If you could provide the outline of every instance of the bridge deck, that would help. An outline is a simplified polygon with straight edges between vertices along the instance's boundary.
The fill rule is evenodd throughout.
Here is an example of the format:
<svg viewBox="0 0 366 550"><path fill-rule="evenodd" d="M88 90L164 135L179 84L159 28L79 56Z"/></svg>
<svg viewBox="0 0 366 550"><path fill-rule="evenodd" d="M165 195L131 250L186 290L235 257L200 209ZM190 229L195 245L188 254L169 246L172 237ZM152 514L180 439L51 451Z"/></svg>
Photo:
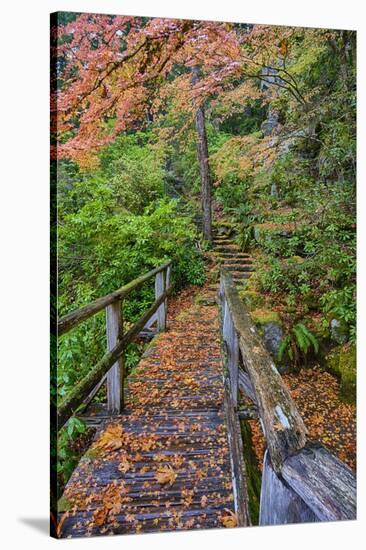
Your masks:
<svg viewBox="0 0 366 550"><path fill-rule="evenodd" d="M208 302L213 301L214 293L205 290L207 302L195 303L192 296L187 308L169 323L169 331L160 335L154 342L129 380L127 406L123 415L103 421L98 430L93 445L80 462L66 487L63 499L70 511L60 514L61 537L106 534L115 534L227 526L235 526L232 480L227 432L224 413L224 390L220 357L219 327L217 306Z"/></svg>

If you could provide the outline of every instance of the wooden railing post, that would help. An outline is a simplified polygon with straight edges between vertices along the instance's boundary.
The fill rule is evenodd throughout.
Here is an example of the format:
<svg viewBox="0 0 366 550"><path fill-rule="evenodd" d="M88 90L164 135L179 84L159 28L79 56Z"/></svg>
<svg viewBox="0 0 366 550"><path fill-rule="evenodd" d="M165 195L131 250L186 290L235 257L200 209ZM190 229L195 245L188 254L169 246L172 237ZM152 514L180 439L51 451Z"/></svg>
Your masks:
<svg viewBox="0 0 366 550"><path fill-rule="evenodd" d="M156 301L165 291L166 285L166 269L156 274L155 279L155 297ZM157 311L157 328L158 332L164 331L166 327L166 299L159 307Z"/></svg>
<svg viewBox="0 0 366 550"><path fill-rule="evenodd" d="M123 408L123 393L124 371L124 354L122 354L107 373L107 392L108 412L111 414L119 414ZM122 336L123 332L123 327L122 304L120 300L117 300L106 307L106 320L107 342L107 351L111 351L116 345L118 341Z"/></svg>
<svg viewBox="0 0 366 550"><path fill-rule="evenodd" d="M171 265L169 265L166 270L165 286L165 290L167 290L170 288L171 270ZM168 300L166 297L165 304L165 326L166 328L167 320L168 304Z"/></svg>
<svg viewBox="0 0 366 550"><path fill-rule="evenodd" d="M293 491L284 481L281 476L277 475L272 466L268 450L266 449L263 464L260 504L259 525L279 525L295 523L315 522L318 521L317 517L296 492Z"/></svg>
<svg viewBox="0 0 366 550"><path fill-rule="evenodd" d="M227 367L228 367L231 385L232 399L232 403L236 409L238 402L238 392L239 360L239 340L233 322L229 306L225 296L224 297L224 309L223 332L223 338L226 345L228 358L227 359Z"/></svg>

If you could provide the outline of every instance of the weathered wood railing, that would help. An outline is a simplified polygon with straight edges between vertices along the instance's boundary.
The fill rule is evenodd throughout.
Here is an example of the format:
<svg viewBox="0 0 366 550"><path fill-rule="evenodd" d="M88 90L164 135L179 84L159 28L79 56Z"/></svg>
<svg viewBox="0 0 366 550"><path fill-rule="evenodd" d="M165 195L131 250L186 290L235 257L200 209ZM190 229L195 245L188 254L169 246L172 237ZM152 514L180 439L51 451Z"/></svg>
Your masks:
<svg viewBox="0 0 366 550"><path fill-rule="evenodd" d="M106 380L107 386L107 405L109 414L119 414L124 407L124 352L128 344L145 328L150 328L156 321L158 332L166 329L167 302L170 286L171 262L169 261L138 278L108 295L98 299L82 308L72 312L61 318L58 323L58 336L62 335L105 308L106 315L107 352L103 357L73 389L61 402L57 409L57 424L59 430L65 423L83 404L87 404L96 394ZM155 302L128 331L124 332L123 319L123 300L128 296L130 292L139 288L146 282L150 280L155 276Z"/></svg>
<svg viewBox="0 0 366 550"><path fill-rule="evenodd" d="M222 269L219 296L221 304L222 334L226 378L225 385L230 394L227 400L231 406L231 419L228 423L232 462L240 465L242 452L237 425L242 415L238 410L238 388L256 405L267 446L263 467L259 524L264 525L333 520L356 519L356 479L351 469L322 446L307 440L307 431L300 415L274 363L265 348L228 272ZM236 489L236 508L240 517L241 500L245 494L245 483L237 466L233 465Z"/></svg>

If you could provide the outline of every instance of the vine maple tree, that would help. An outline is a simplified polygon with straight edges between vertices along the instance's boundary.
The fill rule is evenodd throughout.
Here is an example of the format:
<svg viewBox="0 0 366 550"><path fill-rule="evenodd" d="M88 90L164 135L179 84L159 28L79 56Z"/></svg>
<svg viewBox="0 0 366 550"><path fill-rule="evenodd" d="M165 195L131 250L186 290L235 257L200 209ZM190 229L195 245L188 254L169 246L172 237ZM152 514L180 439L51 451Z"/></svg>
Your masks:
<svg viewBox="0 0 366 550"><path fill-rule="evenodd" d="M207 145L205 135L203 102L211 95L219 92L228 78L238 77L240 50L238 37L231 24L163 19L147 20L143 18L83 14L71 23L58 29L58 40L56 56L64 62L59 64L59 85L52 99L54 130L58 144L53 153L60 158L69 157L86 166L91 166L99 149L114 139L117 134L131 128L136 128L147 122L157 114L161 101L159 93L167 79L174 80L174 70L177 65L184 66L187 74L176 82L180 91L186 97L185 105L188 112L195 116L198 135L198 155L201 169L204 222L204 234L209 240L211 235L210 188L208 173ZM191 79L192 67L200 67L200 78ZM188 77L191 85L186 86Z"/></svg>
<svg viewBox="0 0 366 550"><path fill-rule="evenodd" d="M179 97L179 108L189 116L188 120L196 123L198 161L200 166L204 237L211 240L211 188L209 172L204 106L208 101L219 101L226 112L242 109L246 102L257 99L269 100L257 82L280 89L284 89L298 102L304 106L307 102L294 75L288 65L292 48L296 47L296 35L302 31L284 27L236 25L225 23L158 18L148 19L140 17L81 14L75 20L54 30L57 81L52 98L52 127L54 139L52 153L54 158L72 158L85 167L93 167L97 161L97 153L105 145L113 141L118 134L127 130L140 128L164 113L166 99L173 93ZM316 42L325 33L314 30L311 39ZM192 72L197 69L197 73L192 79Z"/></svg>

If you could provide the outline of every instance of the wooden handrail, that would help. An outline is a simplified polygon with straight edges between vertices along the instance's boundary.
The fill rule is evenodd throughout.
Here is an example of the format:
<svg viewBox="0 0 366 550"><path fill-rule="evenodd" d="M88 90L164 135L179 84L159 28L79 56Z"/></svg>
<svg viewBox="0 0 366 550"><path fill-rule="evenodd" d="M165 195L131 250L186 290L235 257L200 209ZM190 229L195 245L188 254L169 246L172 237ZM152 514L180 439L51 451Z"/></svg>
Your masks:
<svg viewBox="0 0 366 550"><path fill-rule="evenodd" d="M229 374L230 384L232 394L230 399L232 408L239 420L240 414L236 409L238 387L256 404L267 446L264 458L260 507L260 525L267 525L316 521L326 521L356 518L356 478L351 469L320 444L307 441L307 432L303 421L289 392L275 366L270 355L264 347L255 327L241 299L229 273L222 268L219 294L222 312L222 336L225 352L224 363ZM239 367L240 355L244 368Z"/></svg>
<svg viewBox="0 0 366 550"><path fill-rule="evenodd" d="M65 423L76 411L83 403L85 399L99 381L108 371L125 350L126 347L142 329L146 323L157 310L164 301L170 292L166 290L133 326L129 330L118 342L114 348L103 356L103 357L89 372L73 389L63 400L60 404L57 411L58 429L60 429Z"/></svg>
<svg viewBox="0 0 366 550"><path fill-rule="evenodd" d="M140 333L143 328L156 322L158 331L165 330L167 313L167 298L170 292L170 281L171 261L134 280L117 291L102 298L69 315L65 331L91 316L104 308L106 309L107 335L107 353L69 393L61 402L57 409L58 431L76 411L96 394L105 379L107 380L107 387L108 409L110 414L119 414L123 408L124 380L125 376L123 356L127 345ZM127 332L123 334L122 298L127 296L130 291L137 288L155 275L155 301L151 306Z"/></svg>
<svg viewBox="0 0 366 550"><path fill-rule="evenodd" d="M140 287L144 283L150 279L155 275L165 270L173 263L169 261L164 264L151 270L145 274L125 285L119 289L105 296L101 297L81 308L71 312L62 317L58 322L58 335L60 336L73 328L83 321L89 318L105 308L117 300L123 299L132 291Z"/></svg>
<svg viewBox="0 0 366 550"><path fill-rule="evenodd" d="M268 352L264 347L250 316L247 312L229 273L223 269L221 279L221 293L223 297L226 317L231 318L237 342L236 343L237 351L233 352L231 344L232 340L227 340L228 335L224 333L224 338L231 349L231 353L237 355L240 350L244 365L254 391L259 412L267 442L272 463L276 471L280 471L284 460L290 454L304 447L306 440L306 428L294 402L289 393ZM238 366L238 360L236 360L236 378L239 379ZM231 384L235 386L235 382Z"/></svg>

